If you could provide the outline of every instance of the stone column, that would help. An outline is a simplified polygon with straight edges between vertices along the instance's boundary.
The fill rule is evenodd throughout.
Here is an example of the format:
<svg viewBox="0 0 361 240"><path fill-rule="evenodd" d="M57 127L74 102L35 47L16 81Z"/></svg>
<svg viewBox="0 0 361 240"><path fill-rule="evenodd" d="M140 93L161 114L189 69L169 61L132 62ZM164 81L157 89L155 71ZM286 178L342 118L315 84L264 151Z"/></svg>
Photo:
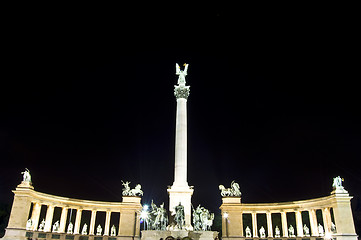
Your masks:
<svg viewBox="0 0 361 240"><path fill-rule="evenodd" d="M268 237L271 237L272 239L273 235L273 231L272 220L271 212L267 212L266 214L267 218L267 223L268 233Z"/></svg>
<svg viewBox="0 0 361 240"><path fill-rule="evenodd" d="M67 217L68 209L67 207L63 207L62 210L60 221L59 231L60 233L64 233L65 231Z"/></svg>
<svg viewBox="0 0 361 240"><path fill-rule="evenodd" d="M283 237L288 237L288 232L287 217L286 212L281 212L281 217L282 227Z"/></svg>
<svg viewBox="0 0 361 240"><path fill-rule="evenodd" d="M35 202L37 203L34 203L33 208L32 215L31 217L33 225L32 224L31 230L36 231L38 228L40 214L41 208L41 204L39 202Z"/></svg>
<svg viewBox="0 0 361 240"><path fill-rule="evenodd" d="M48 205L47 211L46 214L45 223L44 232L51 232L52 223L54 211L54 206L52 205Z"/></svg>
<svg viewBox="0 0 361 240"><path fill-rule="evenodd" d="M181 85L176 85L174 91L177 103L176 118L175 150L175 159L174 180L173 185L167 190L169 194L169 211L173 216L175 213L175 207L180 203L184 206L185 221L185 226L191 226L191 216L192 212L191 207L191 197L193 193L193 189L188 186L187 177L187 99L189 95L189 86Z"/></svg>
<svg viewBox="0 0 361 240"><path fill-rule="evenodd" d="M325 207L327 208L323 208L322 211L323 223L324 225L325 235L331 232L330 230L331 226L331 217L330 213L329 208Z"/></svg>
<svg viewBox="0 0 361 240"><path fill-rule="evenodd" d="M14 193L14 198L8 224L4 238L5 239L15 239L20 240L25 239L26 229L26 225L31 207L32 196L30 195L34 188L29 184L19 184Z"/></svg>
<svg viewBox="0 0 361 240"><path fill-rule="evenodd" d="M302 216L300 211L296 211L295 213L296 223L297 232L297 236L302 237L303 237L303 231Z"/></svg>
<svg viewBox="0 0 361 240"><path fill-rule="evenodd" d="M310 209L312 210L309 210L310 223L311 231L311 235L313 236L317 236L319 235L318 232L317 219L316 214L316 210L314 209Z"/></svg>
<svg viewBox="0 0 361 240"><path fill-rule="evenodd" d="M74 229L74 234L79 234L80 232L80 228L82 213L82 209L77 209L75 222Z"/></svg>
<svg viewBox="0 0 361 240"><path fill-rule="evenodd" d="M332 196L334 197L332 206L334 215L335 225L336 225L337 239L348 240L356 240L357 236L355 231L355 227L353 219L350 202L351 198L346 190L342 190L341 192L336 189L337 190L332 192Z"/></svg>
<svg viewBox="0 0 361 240"><path fill-rule="evenodd" d="M177 98L177 103L176 126L176 132L175 155L175 178L174 185L176 186L180 185L181 186L188 186L187 179L187 99L183 98Z"/></svg>
<svg viewBox="0 0 361 240"><path fill-rule="evenodd" d="M257 213L253 212L252 215L252 224L253 232L252 235L253 233L253 237L258 237L257 224Z"/></svg>
<svg viewBox="0 0 361 240"><path fill-rule="evenodd" d="M106 217L105 222L104 235L107 236L109 235L110 223L111 215L111 211L106 211Z"/></svg>
<svg viewBox="0 0 361 240"><path fill-rule="evenodd" d="M89 235L94 235L94 231L95 225L96 215L97 211L96 210L92 210L91 217L90 225L89 230Z"/></svg>

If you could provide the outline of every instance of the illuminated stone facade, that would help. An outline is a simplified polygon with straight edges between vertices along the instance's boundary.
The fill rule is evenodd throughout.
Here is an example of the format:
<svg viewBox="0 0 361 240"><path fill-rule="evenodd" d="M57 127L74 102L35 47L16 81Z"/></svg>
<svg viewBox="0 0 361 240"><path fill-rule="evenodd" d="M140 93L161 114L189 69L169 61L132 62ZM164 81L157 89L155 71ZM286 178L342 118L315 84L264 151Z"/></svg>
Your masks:
<svg viewBox="0 0 361 240"><path fill-rule="evenodd" d="M350 202L351 198L346 190L340 191L335 190L329 196L306 200L289 202L271 203L262 203L258 204L246 203L241 203L241 197L222 197L222 204L220 208L222 213L222 239L228 240L235 239L256 239L260 238L260 227L266 229L265 234L268 239L320 239L357 240L352 214ZM280 229L280 235L276 237L276 228ZM294 236L291 236L292 230L290 230L291 224L294 231ZM263 217L262 226L258 220ZM246 228L250 229L246 238ZM247 227L244 222L248 216Z"/></svg>
<svg viewBox="0 0 361 240"><path fill-rule="evenodd" d="M139 214L141 210L141 198L136 196L132 197L124 196L122 202L110 202L83 200L69 198L51 195L35 191L31 184L23 182L14 190L14 199L11 213L5 235L3 239L12 239L16 240L29 239L70 239L79 240L83 239L94 240L98 239L107 240L120 240L118 239L129 240L140 239L140 227ZM105 212L105 222L101 225L104 230L100 236L97 236L95 230L95 221L98 212ZM85 236L81 234L82 211L91 211L90 223ZM119 213L119 222L115 236L111 236L111 230L110 221L112 213ZM66 225L69 225L68 212L71 208L76 216L73 225L72 233L67 233ZM40 214L43 205L46 209L45 224L40 231L39 228L41 223ZM61 214L60 219L54 219L54 208L61 208ZM53 233L53 225L55 221L60 221L59 229ZM31 224L26 224L31 221Z"/></svg>

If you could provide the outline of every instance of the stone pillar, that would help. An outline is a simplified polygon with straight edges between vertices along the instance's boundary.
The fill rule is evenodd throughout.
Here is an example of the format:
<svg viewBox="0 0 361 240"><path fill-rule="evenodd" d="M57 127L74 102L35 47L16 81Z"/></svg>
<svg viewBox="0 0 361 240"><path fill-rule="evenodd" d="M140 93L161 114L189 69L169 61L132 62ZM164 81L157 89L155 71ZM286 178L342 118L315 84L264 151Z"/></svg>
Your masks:
<svg viewBox="0 0 361 240"><path fill-rule="evenodd" d="M268 233L268 237L271 237L272 239L273 235L273 231L272 220L271 212L267 212L266 214L267 218L267 223Z"/></svg>
<svg viewBox="0 0 361 240"><path fill-rule="evenodd" d="M281 212L281 217L282 227L283 237L288 237L288 232L287 217L286 212Z"/></svg>
<svg viewBox="0 0 361 240"><path fill-rule="evenodd" d="M243 214L244 213L240 212L236 215L238 215L239 223L240 236L244 237L242 236L244 236L243 229Z"/></svg>
<svg viewBox="0 0 361 240"><path fill-rule="evenodd" d="M324 225L325 235L331 232L331 217L330 213L329 208L325 207L327 208L323 208L322 211L323 223Z"/></svg>
<svg viewBox="0 0 361 240"><path fill-rule="evenodd" d="M48 205L47 211L46 214L45 223L44 232L51 232L52 223L54 211L54 206L52 205Z"/></svg>
<svg viewBox="0 0 361 240"><path fill-rule="evenodd" d="M317 236L319 235L318 232L317 219L316 215L316 211L315 209L311 209L309 212L311 232L312 237L313 236Z"/></svg>
<svg viewBox="0 0 361 240"><path fill-rule="evenodd" d="M176 120L175 148L175 158L174 181L172 187L168 189L169 197L169 211L173 216L175 213L175 207L180 203L184 206L185 222L185 226L191 226L191 216L192 212L191 205L191 197L193 193L193 189L188 186L187 177L187 99L189 95L189 86L185 86L185 83L175 86L174 93L177 101Z"/></svg>
<svg viewBox="0 0 361 240"><path fill-rule="evenodd" d="M122 205L120 211L119 228L118 232L118 236L125 236L131 238L139 238L140 236L140 223L138 214L141 210L142 209L142 205L140 204L141 198L139 197L124 197L123 195L123 200Z"/></svg>
<svg viewBox="0 0 361 240"><path fill-rule="evenodd" d="M91 218L89 230L89 235L94 235L94 231L95 225L96 215L97 211L96 210L92 210L91 214Z"/></svg>
<svg viewBox="0 0 361 240"><path fill-rule="evenodd" d="M253 237L258 237L257 222L257 214L258 213L254 212L252 214L252 221Z"/></svg>
<svg viewBox="0 0 361 240"><path fill-rule="evenodd" d="M225 207L223 203L222 211L222 238L230 237L231 238L238 238L243 237L243 221L242 217L243 213L240 211L228 209L226 205ZM231 201L235 201L239 202L241 198L222 198L224 204L225 202L226 204L228 200ZM223 214L227 213L227 217Z"/></svg>
<svg viewBox="0 0 361 240"><path fill-rule="evenodd" d="M82 213L82 209L77 209L75 222L74 227L74 234L79 234L80 232L80 228Z"/></svg>
<svg viewBox="0 0 361 240"><path fill-rule="evenodd" d="M109 235L110 223L111 215L111 211L106 211L105 227L104 230L104 236L108 236Z"/></svg>
<svg viewBox="0 0 361 240"><path fill-rule="evenodd" d="M60 233L64 233L65 231L67 217L68 209L67 207L63 207L62 210L60 221L59 231Z"/></svg>
<svg viewBox="0 0 361 240"><path fill-rule="evenodd" d="M187 179L187 99L183 98L177 98L177 102L176 125L176 130L175 153L175 173L174 177L175 179L173 185L178 186L188 186Z"/></svg>
<svg viewBox="0 0 361 240"><path fill-rule="evenodd" d="M334 217L336 228L336 232L337 239L346 240L356 240L357 236L355 230L351 208L350 201L352 199L347 192L345 193L337 193L337 192L333 194L334 198L333 203L333 209Z"/></svg>
<svg viewBox="0 0 361 240"><path fill-rule="evenodd" d="M36 231L38 228L39 220L41 209L41 204L39 202L35 202L33 206L32 216L31 217L33 225L32 224L31 230Z"/></svg>
<svg viewBox="0 0 361 240"><path fill-rule="evenodd" d="M297 211L295 212L296 224L297 232L297 236L302 237L303 237L303 229L302 218L301 211Z"/></svg>
<svg viewBox="0 0 361 240"><path fill-rule="evenodd" d="M33 187L28 184L19 184L14 193L14 199L10 215L9 220L4 239L15 239L20 240L25 239L26 229L26 225L31 207L31 201L32 197L29 195L32 191Z"/></svg>

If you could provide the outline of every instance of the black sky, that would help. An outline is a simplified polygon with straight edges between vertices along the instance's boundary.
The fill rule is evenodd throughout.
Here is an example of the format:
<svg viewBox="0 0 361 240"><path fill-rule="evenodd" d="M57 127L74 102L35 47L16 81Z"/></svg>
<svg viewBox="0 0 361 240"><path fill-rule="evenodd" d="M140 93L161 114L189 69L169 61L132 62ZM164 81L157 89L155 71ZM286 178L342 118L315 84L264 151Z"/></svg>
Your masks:
<svg viewBox="0 0 361 240"><path fill-rule="evenodd" d="M201 204L216 212L221 203L218 184L229 185L233 179L240 183L244 202L268 202L297 200L325 196L331 192L332 178L341 175L345 180L345 188L354 196L353 205L360 209L361 183L360 149L361 137L359 79L355 57L355 35L350 24L353 19L341 10L332 13L309 10L280 12L254 11L246 15L247 9L236 11L229 8L213 6L202 10L157 14L123 10L118 15L94 12L82 15L53 13L27 15L12 19L4 48L6 53L1 92L0 156L2 164L0 178L0 202L12 202L12 191L21 180L20 172L26 167L30 169L35 189L42 192L76 198L113 201L121 200L121 179L142 184L145 193L143 203L168 201L166 189L173 181L175 124L176 103L172 88L176 85L175 63L190 63L186 82L192 87L188 103L188 182L195 187L193 205Z"/></svg>

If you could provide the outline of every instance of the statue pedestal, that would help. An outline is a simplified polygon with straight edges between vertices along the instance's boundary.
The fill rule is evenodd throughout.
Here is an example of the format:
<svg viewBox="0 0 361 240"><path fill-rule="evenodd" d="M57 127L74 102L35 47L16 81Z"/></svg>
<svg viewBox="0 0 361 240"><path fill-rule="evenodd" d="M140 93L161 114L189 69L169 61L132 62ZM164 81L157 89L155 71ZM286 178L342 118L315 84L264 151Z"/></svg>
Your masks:
<svg viewBox="0 0 361 240"><path fill-rule="evenodd" d="M166 240L166 238L170 238L171 237L175 239L181 239L185 237L188 237L194 240L214 240L217 236L218 238L218 232L216 231L194 231L178 230L166 231L168 230L163 231L157 230L143 230L141 233L141 240L157 240L161 239Z"/></svg>

